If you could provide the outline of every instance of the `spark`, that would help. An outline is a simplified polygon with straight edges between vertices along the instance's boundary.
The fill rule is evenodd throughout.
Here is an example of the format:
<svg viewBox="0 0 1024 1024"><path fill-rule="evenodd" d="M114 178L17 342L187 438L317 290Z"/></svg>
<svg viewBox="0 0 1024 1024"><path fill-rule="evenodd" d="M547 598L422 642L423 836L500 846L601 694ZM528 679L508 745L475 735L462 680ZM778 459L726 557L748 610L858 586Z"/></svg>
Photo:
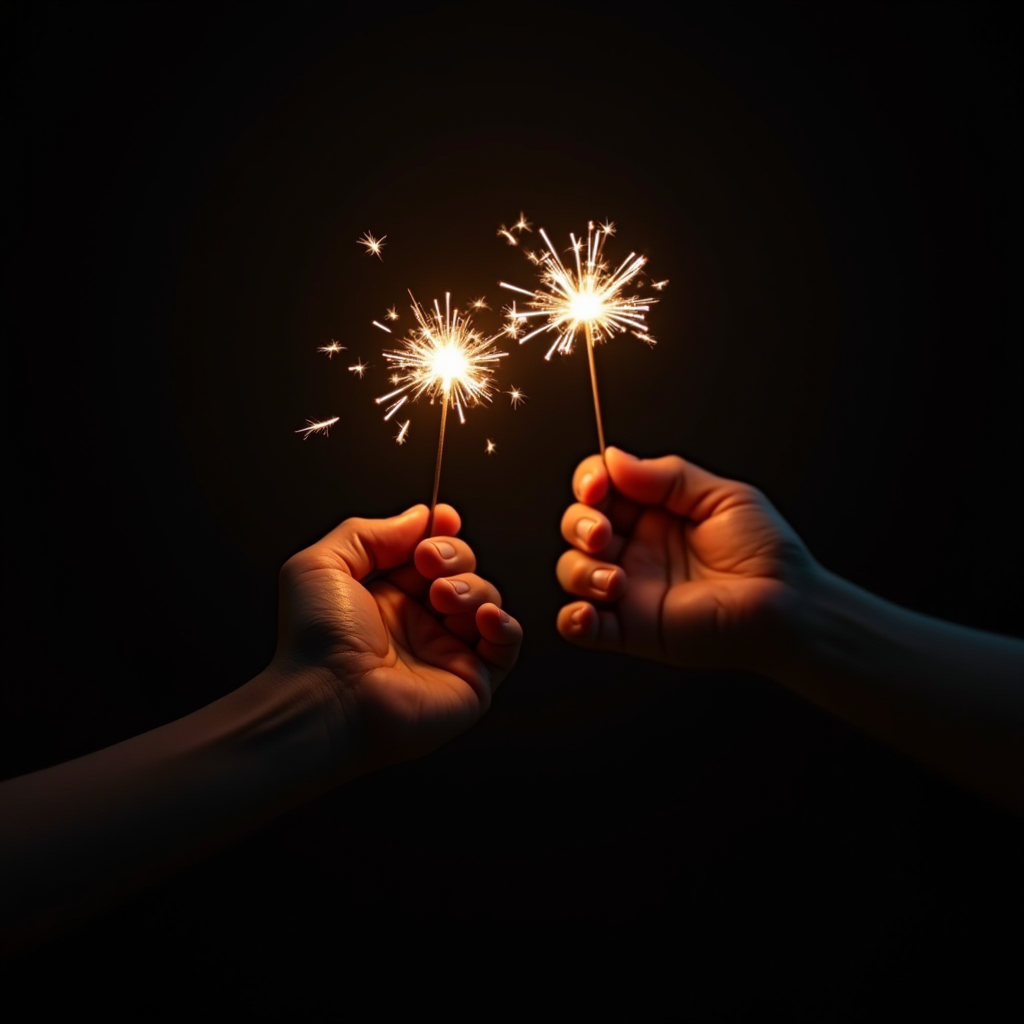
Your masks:
<svg viewBox="0 0 1024 1024"><path fill-rule="evenodd" d="M613 271L604 261L603 250L606 239L614 233L614 225L610 223L597 227L591 220L585 240L570 233L572 258L564 263L542 227L539 232L546 246L543 256L539 290L531 291L500 281L501 287L529 296L531 311L518 314L519 319L541 318L544 322L520 340L521 344L542 333L551 332L556 338L544 358L550 359L554 352L569 353L580 333L590 332L593 342L598 343L627 331L642 331L648 344L655 340L648 335L644 315L658 299L625 295L624 291L646 265L646 258L631 252Z"/></svg>
<svg viewBox="0 0 1024 1024"><path fill-rule="evenodd" d="M469 308L474 311L490 310L491 307L487 304L485 296L482 296L469 303Z"/></svg>
<svg viewBox="0 0 1024 1024"><path fill-rule="evenodd" d="M450 293L446 293L444 312L436 299L432 308L424 307L410 294L416 325L401 342L401 348L382 353L394 372L391 379L396 389L374 400L379 405L387 403L384 419L388 420L407 402L426 396L432 401L439 398L456 410L463 423L465 407L489 401L493 386L492 369L507 353L496 351L493 346L499 335L485 337L473 328L470 318L450 306Z"/></svg>
<svg viewBox="0 0 1024 1024"><path fill-rule="evenodd" d="M513 339L518 339L523 330L523 326L526 322L525 317L517 311L515 300L510 305L503 308L503 315L508 321L502 332L507 336Z"/></svg>
<svg viewBox="0 0 1024 1024"><path fill-rule="evenodd" d="M400 318L394 305L388 308L384 318L390 321L395 321Z"/></svg>
<svg viewBox="0 0 1024 1024"><path fill-rule="evenodd" d="M525 230L532 233L532 223L528 222L524 213L521 211L517 222L512 226L512 230L520 233Z"/></svg>
<svg viewBox="0 0 1024 1024"><path fill-rule="evenodd" d="M523 392L513 386L510 390L506 393L511 396L510 403L513 409L517 408L528 396Z"/></svg>
<svg viewBox="0 0 1024 1024"><path fill-rule="evenodd" d="M322 421L307 420L307 426L295 431L295 432L303 435L303 441L313 434L322 433L328 437L330 427L337 423L340 417L336 416Z"/></svg>
<svg viewBox="0 0 1024 1024"><path fill-rule="evenodd" d="M491 455L496 451L496 444L492 440L488 438L486 444L486 449L485 447L486 454Z"/></svg>
<svg viewBox="0 0 1024 1024"><path fill-rule="evenodd" d="M360 358L356 364L349 366L348 370L356 374L361 380L365 373L368 368L369 364L363 364Z"/></svg>
<svg viewBox="0 0 1024 1024"><path fill-rule="evenodd" d="M500 225L497 233L499 237L504 237L510 246L514 246L518 245L518 240L504 225Z"/></svg>
<svg viewBox="0 0 1024 1024"><path fill-rule="evenodd" d="M653 282L651 282L651 287L658 291L662 291L669 283L669 279L664 279L664 280Z"/></svg>
<svg viewBox="0 0 1024 1024"><path fill-rule="evenodd" d="M410 421L406 420L400 427L400 429L395 439L397 444L400 445L404 444L410 427Z"/></svg>
<svg viewBox="0 0 1024 1024"><path fill-rule="evenodd" d="M392 333L391 329L386 326L378 321L374 320L371 325L375 326L385 332L390 334Z"/></svg>
<svg viewBox="0 0 1024 1024"><path fill-rule="evenodd" d="M328 345L318 347L317 351L323 353L327 354L329 358L333 358L333 355L345 350L347 348L341 345L338 341L332 339Z"/></svg>
<svg viewBox="0 0 1024 1024"><path fill-rule="evenodd" d="M356 242L365 247L368 254L376 256L382 260L381 251L384 245L384 241L387 236L383 234L379 239L374 237L370 231L366 231Z"/></svg>

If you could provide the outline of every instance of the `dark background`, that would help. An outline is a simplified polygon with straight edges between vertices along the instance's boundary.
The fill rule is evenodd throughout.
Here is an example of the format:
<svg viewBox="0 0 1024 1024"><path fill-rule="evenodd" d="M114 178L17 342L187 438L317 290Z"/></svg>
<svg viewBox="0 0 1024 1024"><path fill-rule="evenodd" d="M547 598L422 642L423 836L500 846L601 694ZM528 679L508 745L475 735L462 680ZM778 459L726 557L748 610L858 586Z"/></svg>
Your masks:
<svg viewBox="0 0 1024 1024"><path fill-rule="evenodd" d="M406 293L500 300L498 278L529 284L533 269L494 233L522 210L560 242L594 218L617 222L612 256L637 248L670 284L649 317L657 348L624 336L598 351L608 440L644 455L671 451L764 488L826 566L893 601L981 628L1022 635L1020 60L1012 5L389 5L368 7L8 4L3 10L7 650L16 652L3 686L3 765L8 776L70 758L187 713L258 673L273 652L277 570L286 557L349 515L388 515L430 496L437 407L414 408L410 443L399 449L372 398L387 389L374 320ZM530 395L514 413L504 397L449 434L442 491L527 634L521 661L480 726L433 756L359 781L288 816L103 918L12 963L3 998L24 1020L96 1011L109 1019L669 1019L746 1020L1015 1019L1021 1010L1020 824L755 677L677 672L571 649L556 636L558 525L575 463L596 447L584 355L544 363L540 338L510 354L502 379ZM306 418L342 417L328 438L295 435ZM364 230L388 235L382 263L354 245ZM331 361L315 351L333 336L349 348ZM372 364L364 381L345 370L353 355Z"/></svg>

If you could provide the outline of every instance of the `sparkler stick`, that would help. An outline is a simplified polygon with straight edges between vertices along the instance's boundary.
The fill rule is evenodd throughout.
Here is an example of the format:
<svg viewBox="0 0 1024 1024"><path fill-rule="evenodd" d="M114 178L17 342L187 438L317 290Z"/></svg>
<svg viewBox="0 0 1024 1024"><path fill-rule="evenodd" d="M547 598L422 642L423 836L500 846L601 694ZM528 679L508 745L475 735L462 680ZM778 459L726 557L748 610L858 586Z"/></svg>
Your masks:
<svg viewBox="0 0 1024 1024"><path fill-rule="evenodd" d="M528 258L540 268L541 289L530 291L502 281L499 286L530 297L528 311L516 310L514 302L508 314L510 322L505 332L514 337L531 318L543 318L542 324L519 339L521 344L542 333L553 332L556 338L544 357L548 361L556 351L562 354L570 353L580 332L586 341L600 451L604 455L605 441L596 374L595 345L627 331L651 345L657 342L648 332L644 315L658 299L625 295L624 288L638 278L646 263L646 258L633 252L612 272L603 255L605 240L616 232L612 222L596 227L591 220L585 241L570 233L572 260L564 264L543 228L538 231L547 248L539 253L527 253ZM660 291L668 281L652 286ZM521 214L520 223L526 226L525 217Z"/></svg>
<svg viewBox="0 0 1024 1024"><path fill-rule="evenodd" d="M444 313L436 299L432 309L424 308L410 293L416 325L400 343L402 348L383 352L384 358L391 368L395 389L375 400L378 405L389 402L384 417L386 422L408 401L414 401L422 396L441 400L441 421L427 535L432 531L438 493L446 423L449 406L455 409L461 422L465 422L464 407L489 401L494 382L491 372L496 363L508 353L495 351L494 345L499 335L484 337L472 327L470 317L462 315L450 305L450 293L447 293ZM404 426L400 436L404 440Z"/></svg>
<svg viewBox="0 0 1024 1024"><path fill-rule="evenodd" d="M438 494L441 468L448 403L448 395L446 391L442 399L442 406L440 428L432 495L427 530L427 536L431 536L433 532L434 517Z"/></svg>
<svg viewBox="0 0 1024 1024"><path fill-rule="evenodd" d="M599 443L599 449L603 461L606 447L604 438L603 421L600 406L597 379L592 329L588 321L584 325L595 412Z"/></svg>

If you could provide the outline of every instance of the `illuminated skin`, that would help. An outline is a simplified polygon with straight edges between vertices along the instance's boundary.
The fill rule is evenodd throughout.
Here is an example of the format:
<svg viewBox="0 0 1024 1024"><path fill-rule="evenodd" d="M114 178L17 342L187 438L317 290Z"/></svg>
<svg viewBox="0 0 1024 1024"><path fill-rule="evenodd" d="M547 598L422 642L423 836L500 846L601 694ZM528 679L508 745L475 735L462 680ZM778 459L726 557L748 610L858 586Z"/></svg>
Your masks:
<svg viewBox="0 0 1024 1024"><path fill-rule="evenodd" d="M585 458L572 477L576 501L565 511L560 528L570 548L559 559L556 572L562 588L577 598L559 611L556 625L564 638L581 646L616 651L687 668L741 668L767 675L851 724L999 802L1024 811L1024 642L946 623L894 606L836 577L820 566L763 494L746 484L718 477L676 456L642 460L610 447L604 455Z"/></svg>
<svg viewBox="0 0 1024 1024"><path fill-rule="evenodd" d="M520 624L501 609L502 597L492 583L476 573L475 552L459 537L460 519L453 507L436 506L433 537L424 540L429 510L420 504L389 520L348 519L317 543L290 558L281 571L278 647L269 667L246 684L188 716L85 757L0 783L0 878L0 931L5 949L28 944L99 909L311 797L375 769L424 755L471 727L488 710L495 692L516 662L523 637Z"/></svg>

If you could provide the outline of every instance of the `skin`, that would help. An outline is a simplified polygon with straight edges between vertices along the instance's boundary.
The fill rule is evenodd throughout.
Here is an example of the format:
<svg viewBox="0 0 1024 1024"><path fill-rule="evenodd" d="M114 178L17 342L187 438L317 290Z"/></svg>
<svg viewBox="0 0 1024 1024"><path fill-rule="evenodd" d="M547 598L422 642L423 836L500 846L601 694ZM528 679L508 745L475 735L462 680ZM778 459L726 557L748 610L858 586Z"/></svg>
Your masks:
<svg viewBox="0 0 1024 1024"><path fill-rule="evenodd" d="M621 652L686 668L743 668L769 676L822 708L988 798L1021 812L1024 804L1024 642L944 622L895 606L841 579L821 567L764 495L747 484L715 476L675 455L643 460L611 447L605 455L585 458L572 477L576 500L562 515L562 535L570 546L557 563L557 576L564 590L578 598L560 609L556 624L563 637L580 646Z"/></svg>
<svg viewBox="0 0 1024 1024"><path fill-rule="evenodd" d="M0 935L6 949L24 946L103 908L316 794L381 766L422 756L472 726L487 710L498 687L516 662L522 640L520 623L501 610L501 594L476 571L475 552L459 537L460 517L449 505L437 506L432 537L425 539L429 510L421 504L389 520L350 519L284 564L281 575L279 645L268 669L223 698L179 720L87 756L0 784L0 878Z"/></svg>

